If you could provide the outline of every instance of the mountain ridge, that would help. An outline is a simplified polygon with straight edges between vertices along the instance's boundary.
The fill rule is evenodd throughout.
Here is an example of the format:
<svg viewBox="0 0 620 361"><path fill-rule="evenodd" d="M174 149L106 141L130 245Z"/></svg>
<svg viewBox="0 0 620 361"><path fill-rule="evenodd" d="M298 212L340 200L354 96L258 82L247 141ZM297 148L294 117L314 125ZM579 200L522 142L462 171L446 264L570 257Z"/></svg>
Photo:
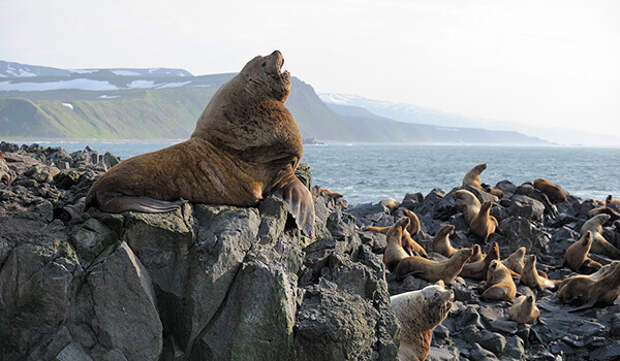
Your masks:
<svg viewBox="0 0 620 361"><path fill-rule="evenodd" d="M234 73L215 74L196 76L182 69L153 68L149 69L122 68L104 69L89 69L86 73L55 68L30 66L25 64L1 62L14 73L24 76L0 77L0 136L18 138L93 139L175 139L189 137L198 117L219 86L234 76ZM365 109L354 109L343 105L338 109L322 100L311 85L293 76L291 92L286 104L295 118L304 137L333 142L394 143L519 144L550 144L543 140L513 132L402 122L379 116ZM166 69L162 74L151 69ZM26 71L36 75L23 75Z"/></svg>

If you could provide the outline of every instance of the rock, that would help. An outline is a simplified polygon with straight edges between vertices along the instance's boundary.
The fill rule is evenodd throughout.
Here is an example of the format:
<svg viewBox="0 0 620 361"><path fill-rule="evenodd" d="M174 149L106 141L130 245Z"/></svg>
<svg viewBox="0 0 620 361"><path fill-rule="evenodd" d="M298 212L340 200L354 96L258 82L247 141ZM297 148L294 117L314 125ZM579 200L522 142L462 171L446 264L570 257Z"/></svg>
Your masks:
<svg viewBox="0 0 620 361"><path fill-rule="evenodd" d="M545 207L542 203L534 199L520 194L515 194L511 199L511 205L508 210L511 216L518 217L522 217L533 220L538 221L542 221Z"/></svg>
<svg viewBox="0 0 620 361"><path fill-rule="evenodd" d="M506 338L506 347L502 356L502 359L506 358L516 360L523 360L525 357L525 349L523 340L517 336L511 336Z"/></svg>

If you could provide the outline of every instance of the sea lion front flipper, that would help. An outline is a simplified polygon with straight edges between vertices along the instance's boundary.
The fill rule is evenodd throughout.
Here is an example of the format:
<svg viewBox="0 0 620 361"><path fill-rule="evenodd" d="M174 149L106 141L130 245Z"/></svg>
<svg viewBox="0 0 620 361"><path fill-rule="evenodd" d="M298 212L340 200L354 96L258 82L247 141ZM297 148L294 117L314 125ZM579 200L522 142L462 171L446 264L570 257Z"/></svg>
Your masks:
<svg viewBox="0 0 620 361"><path fill-rule="evenodd" d="M281 189L283 199L288 204L289 212L294 218L298 227L304 234L310 238L314 238L314 228L315 216L314 203L310 192L299 179L295 178L293 181Z"/></svg>
<svg viewBox="0 0 620 361"><path fill-rule="evenodd" d="M100 210L112 213L120 213L126 211L134 211L148 213L162 213L176 210L188 202L184 200L174 201L169 201L157 200L149 197L123 196L119 196L110 199L104 202L100 202L98 206L97 206Z"/></svg>

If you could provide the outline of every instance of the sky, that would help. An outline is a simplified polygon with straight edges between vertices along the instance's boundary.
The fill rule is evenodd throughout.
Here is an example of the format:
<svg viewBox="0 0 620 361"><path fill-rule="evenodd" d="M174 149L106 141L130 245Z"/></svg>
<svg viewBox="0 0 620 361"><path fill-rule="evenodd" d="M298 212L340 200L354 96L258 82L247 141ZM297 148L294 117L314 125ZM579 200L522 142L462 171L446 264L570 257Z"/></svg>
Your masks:
<svg viewBox="0 0 620 361"><path fill-rule="evenodd" d="M184 68L197 75L239 71L255 54L267 54L278 48L285 55L285 69L314 87L317 91L354 94L370 98L407 103L468 116L516 124L531 128L563 128L620 136L620 1L572 0L519 1L481 0L292 1L288 0L235 1L79 0L0 0L0 59L28 64L70 68L117 67L163 67Z"/></svg>

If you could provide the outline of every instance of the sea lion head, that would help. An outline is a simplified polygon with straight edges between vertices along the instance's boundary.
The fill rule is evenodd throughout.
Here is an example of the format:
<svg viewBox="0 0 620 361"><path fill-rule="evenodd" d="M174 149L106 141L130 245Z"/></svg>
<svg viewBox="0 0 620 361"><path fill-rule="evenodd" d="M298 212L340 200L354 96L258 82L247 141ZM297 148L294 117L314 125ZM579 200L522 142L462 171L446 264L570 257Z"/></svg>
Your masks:
<svg viewBox="0 0 620 361"><path fill-rule="evenodd" d="M493 242L489 248L486 258L490 262L493 260L499 260L500 258L499 247L497 242Z"/></svg>
<svg viewBox="0 0 620 361"><path fill-rule="evenodd" d="M612 196L611 194L607 196L606 199L606 203L609 203L613 201L613 194Z"/></svg>
<svg viewBox="0 0 620 361"><path fill-rule="evenodd" d="M410 219L407 217L402 217L393 225L396 226L404 228L408 227L410 223Z"/></svg>
<svg viewBox="0 0 620 361"><path fill-rule="evenodd" d="M519 258L520 259L524 257L526 252L526 248L524 247L519 247L515 252L515 257Z"/></svg>
<svg viewBox="0 0 620 361"><path fill-rule="evenodd" d="M524 301L528 306L529 307L534 304L535 300L534 296L532 295L528 295Z"/></svg>
<svg viewBox="0 0 620 361"><path fill-rule="evenodd" d="M482 163L477 165L472 169L475 169L478 173L479 174L483 172L487 168L487 164L486 163Z"/></svg>
<svg viewBox="0 0 620 361"><path fill-rule="evenodd" d="M446 235L453 234L451 233L455 230L455 226L451 224L441 224L439 229L437 233L437 235Z"/></svg>
<svg viewBox="0 0 620 361"><path fill-rule="evenodd" d="M529 268L535 268L536 264L536 255L534 254L532 254L526 257L525 256L524 269Z"/></svg>
<svg viewBox="0 0 620 361"><path fill-rule="evenodd" d="M270 98L278 101L285 102L289 94L291 85L290 74L288 71L282 71L282 67L284 63L284 58L280 51L276 50L268 56L257 56L248 62L241 71L240 74L246 81L246 90L251 94L257 96Z"/></svg>
<svg viewBox="0 0 620 361"><path fill-rule="evenodd" d="M422 314L427 318L428 325L429 327L433 327L440 323L445 318L452 307L454 298L454 292L445 288L442 279L435 284L430 285L421 290L421 292L424 298L424 303L429 311Z"/></svg>

